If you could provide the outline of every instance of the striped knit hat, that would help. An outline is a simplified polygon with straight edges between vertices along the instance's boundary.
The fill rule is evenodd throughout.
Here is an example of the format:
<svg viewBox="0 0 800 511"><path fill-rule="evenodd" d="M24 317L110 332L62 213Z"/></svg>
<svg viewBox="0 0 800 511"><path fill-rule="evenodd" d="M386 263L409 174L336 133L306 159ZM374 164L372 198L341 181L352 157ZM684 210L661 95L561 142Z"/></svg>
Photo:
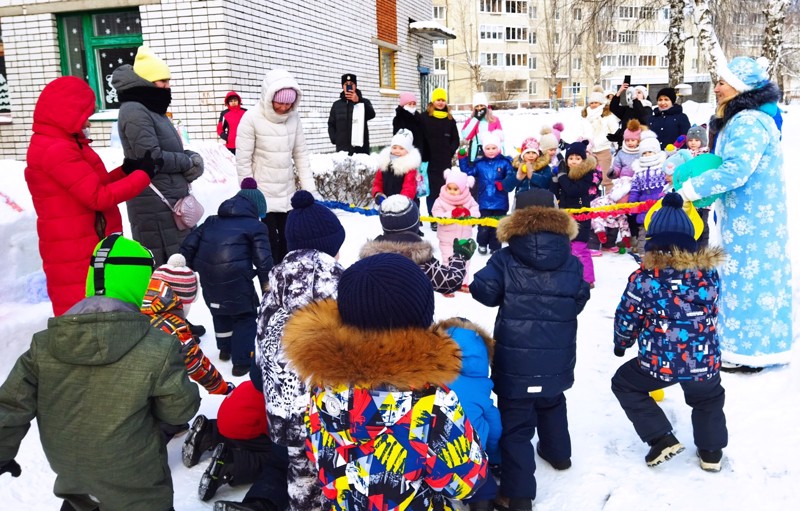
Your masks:
<svg viewBox="0 0 800 511"><path fill-rule="evenodd" d="M184 305L188 305L195 301L197 294L197 278L193 270L187 267L185 257L179 253L171 255L167 263L160 266L156 269L152 276L153 278L158 279L168 284L179 298Z"/></svg>

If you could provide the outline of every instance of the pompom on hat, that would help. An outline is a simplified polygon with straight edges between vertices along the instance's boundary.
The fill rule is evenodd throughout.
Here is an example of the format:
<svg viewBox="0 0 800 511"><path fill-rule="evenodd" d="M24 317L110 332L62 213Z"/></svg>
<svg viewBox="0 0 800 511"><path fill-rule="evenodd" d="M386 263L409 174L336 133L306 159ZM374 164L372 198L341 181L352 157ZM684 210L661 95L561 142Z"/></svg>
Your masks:
<svg viewBox="0 0 800 511"><path fill-rule="evenodd" d="M399 106L405 106L411 103L417 103L416 96L411 92L401 92L399 95Z"/></svg>
<svg viewBox="0 0 800 511"><path fill-rule="evenodd" d="M402 128L391 138L390 146L395 146L395 145L403 147L407 151L411 151L413 148L414 137L412 132L408 129Z"/></svg>
<svg viewBox="0 0 800 511"><path fill-rule="evenodd" d="M645 226L646 230L645 251L661 250L665 251L675 247L693 252L697 250L697 242L695 238L695 227L687 214L683 211L683 199L679 194L673 192L665 195L661 202L661 208L654 212L650 218L649 224Z"/></svg>
<svg viewBox="0 0 800 511"><path fill-rule="evenodd" d="M235 195L241 196L249 200L256 206L258 218L264 218L267 213L267 203L264 195L258 188L257 183L253 177L246 177L241 184L241 190Z"/></svg>
<svg viewBox="0 0 800 511"><path fill-rule="evenodd" d="M631 119L627 124L626 128L623 135L623 140L640 140L642 131L640 122L636 119Z"/></svg>
<svg viewBox="0 0 800 511"><path fill-rule="evenodd" d="M295 89L294 90L292 87L279 89L273 96L272 101L279 103L288 104L292 104L296 101L297 97L297 93Z"/></svg>
<svg viewBox="0 0 800 511"><path fill-rule="evenodd" d="M288 251L303 249L313 249L324 252L333 257L338 253L345 239L345 232L337 216L327 208L317 203L310 192L303 190L298 190L291 198L292 209L287 216L285 231Z"/></svg>
<svg viewBox="0 0 800 511"><path fill-rule="evenodd" d="M135 306L138 310L141 306L154 269L154 260L151 252L139 243L133 240L123 237L121 233L114 233L100 241L96 246L93 252L86 281L86 296L104 296L117 299Z"/></svg>
<svg viewBox="0 0 800 511"><path fill-rule="evenodd" d="M434 308L434 292L431 282L425 274L410 258L394 253L381 253L361 259L346 269L339 280L337 303L340 316L343 323L360 329L381 331L397 329L414 328L428 329L433 322Z"/></svg>
<svg viewBox="0 0 800 511"><path fill-rule="evenodd" d="M447 91L445 89L441 88L437 88L432 91L431 96L431 102L439 100L442 100L447 101L448 99Z"/></svg>
<svg viewBox="0 0 800 511"><path fill-rule="evenodd" d="M171 79L170 69L164 61L153 53L151 49L147 46L140 46L137 51L133 67L135 73L142 78L150 82L154 82L162 80L167 80Z"/></svg>
<svg viewBox="0 0 800 511"><path fill-rule="evenodd" d="M455 184L461 192L465 191L474 186L475 180L474 176L469 176L461 171L459 167L452 167L452 168L444 170L445 184Z"/></svg>
<svg viewBox="0 0 800 511"><path fill-rule="evenodd" d="M746 92L750 90L762 88L770 82L768 72L767 74L768 60L762 56L757 59L747 57L736 57L729 62L727 66L718 66L717 71L720 79L726 82L738 92Z"/></svg>
<svg viewBox="0 0 800 511"><path fill-rule="evenodd" d="M380 204L380 223L385 234L408 232L417 233L420 222L420 214L416 204L404 195L396 194L388 197Z"/></svg>
<svg viewBox="0 0 800 511"><path fill-rule="evenodd" d="M186 266L186 260L182 254L176 253L171 256L166 263L158 267L153 273L152 278L160 280L168 284L184 305L189 305L195 301L197 294L197 277L194 271Z"/></svg>

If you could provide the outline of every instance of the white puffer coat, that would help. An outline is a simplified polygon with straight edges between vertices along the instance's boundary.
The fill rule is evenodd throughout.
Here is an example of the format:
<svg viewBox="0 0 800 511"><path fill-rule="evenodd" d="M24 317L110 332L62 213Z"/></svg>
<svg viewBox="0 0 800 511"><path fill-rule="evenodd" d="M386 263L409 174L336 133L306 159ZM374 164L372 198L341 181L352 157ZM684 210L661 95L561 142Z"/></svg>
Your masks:
<svg viewBox="0 0 800 511"><path fill-rule="evenodd" d="M312 192L316 191L311 169L301 122L297 109L302 95L299 85L288 71L278 69L267 72L262 85L261 97L257 106L248 110L242 118L237 133L236 164L239 181L252 176L267 199L268 212L287 212L291 210L290 199L296 190L295 181L295 168L302 189ZM279 115L272 107L272 99L277 90L291 88L297 92L297 98L288 114Z"/></svg>

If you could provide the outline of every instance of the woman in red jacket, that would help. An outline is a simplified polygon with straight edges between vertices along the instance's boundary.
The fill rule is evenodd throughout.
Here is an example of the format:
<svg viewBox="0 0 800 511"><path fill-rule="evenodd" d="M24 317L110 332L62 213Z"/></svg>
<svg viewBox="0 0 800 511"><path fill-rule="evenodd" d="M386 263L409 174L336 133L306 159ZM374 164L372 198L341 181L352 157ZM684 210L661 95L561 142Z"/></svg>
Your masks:
<svg viewBox="0 0 800 511"><path fill-rule="evenodd" d="M91 141L88 137L89 118L95 110L95 96L88 84L79 78L68 76L53 80L44 88L37 101L33 117L33 133L28 150L25 177L37 215L37 231L39 239L39 248L47 281L48 294L52 302L54 315L61 315L86 295L87 265L98 242L113 232L123 232L120 212L117 205L136 196L149 184L156 165L149 156L139 161L125 160L123 166L108 173L100 158L89 145Z"/></svg>
<svg viewBox="0 0 800 511"><path fill-rule="evenodd" d="M241 97L234 91L229 91L225 97L225 101L226 109L221 112L218 120L217 129L218 136L225 141L225 146L234 156L236 152L236 135L238 127L242 117L247 110L241 107Z"/></svg>

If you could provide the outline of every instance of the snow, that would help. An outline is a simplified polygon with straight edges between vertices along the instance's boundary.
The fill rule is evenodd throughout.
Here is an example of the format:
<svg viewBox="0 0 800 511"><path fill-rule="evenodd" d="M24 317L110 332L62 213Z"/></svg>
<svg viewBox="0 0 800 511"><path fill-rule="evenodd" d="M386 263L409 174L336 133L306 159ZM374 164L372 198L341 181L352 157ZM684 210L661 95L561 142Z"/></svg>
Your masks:
<svg viewBox="0 0 800 511"><path fill-rule="evenodd" d="M722 374L727 394L726 413L730 437L720 474L705 473L699 468L692 442L691 416L678 386L669 388L661 404L687 450L658 468L647 468L643 459L647 449L637 436L610 390L610 378L622 361L612 354L612 318L627 276L637 267L629 255L608 254L594 260L598 283L587 306L579 318L578 355L575 386L566 392L573 446L573 468L558 473L543 462L537 463L538 495L534 505L537 511L576 510L628 510L705 509L710 505L719 509L786 509L797 506L800 501L795 485L800 479L800 436L797 425L800 409L800 343L795 343L792 364L750 375ZM17 357L27 349L33 333L45 327L52 308L43 291L43 275L37 249L35 215L23 175L24 161L0 160L0 242L2 262L0 309L0 378L5 379ZM52 492L54 476L44 457L35 421L16 458L23 470L20 479L0 475L0 500L4 509L25 510L56 509L61 505ZM562 136L569 141L577 137L579 110L526 110L497 112L505 128L507 155L527 136L538 135L540 126L560 121L567 127ZM232 162L204 142L191 146L216 161L193 189L211 215L221 201L234 194L238 186ZM199 501L195 490L209 458L189 470L180 463L181 436L167 446L175 490L175 509L181 511L213 509L213 504ZM377 218L339 211L339 216L348 234L339 259L346 266L355 262L360 245L381 232ZM468 317L491 331L496 312L477 303L467 294L457 293L455 298L436 297L436 318L441 319L456 315ZM784 134L787 189L794 192L800 184L795 162L800 161L800 107L789 106L785 115ZM192 306L189 320L209 328L201 346L225 375L230 376L231 363L219 362L214 343L211 316L201 299ZM788 207L793 237L791 243L795 272L800 271L800 205L790 200ZM712 109L706 104L687 103L684 108L693 123L705 123ZM214 418L222 398L200 390L202 401L200 412ZM215 499L240 500L247 488L222 486ZM118 149L99 150L109 167L122 162ZM331 155L314 155L315 167L323 172L331 167ZM488 257L476 255L470 267L474 273L484 265ZM794 304L800 303L800 279L794 278ZM436 238L424 224L425 236L437 247ZM795 335L799 332L797 306L794 313Z"/></svg>

